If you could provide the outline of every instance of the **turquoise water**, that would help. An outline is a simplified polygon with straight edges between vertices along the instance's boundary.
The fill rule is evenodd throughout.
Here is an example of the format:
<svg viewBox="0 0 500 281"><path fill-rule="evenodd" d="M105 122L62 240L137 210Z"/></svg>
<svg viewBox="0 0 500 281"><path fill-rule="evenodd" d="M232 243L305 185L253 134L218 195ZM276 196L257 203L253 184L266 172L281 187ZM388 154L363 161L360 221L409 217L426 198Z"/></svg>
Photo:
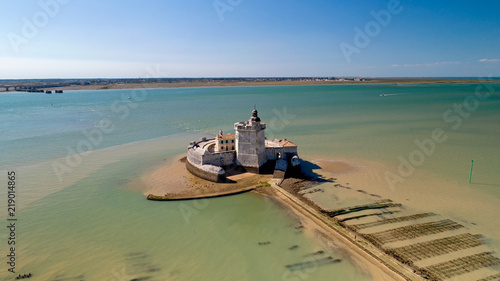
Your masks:
<svg viewBox="0 0 500 281"><path fill-rule="evenodd" d="M331 276L337 276L339 280L369 280L373 279L339 252L328 252L335 258L342 258L344 262L289 275L284 265L305 261L307 254L325 248L319 242L296 230L297 222L268 199L251 193L206 201L163 203L145 201L142 193L128 185L163 161L167 162L185 152L188 141L222 129L230 133L234 122L247 120L255 103L261 119L268 124L267 137L288 138L299 145L299 154L304 158L316 156L366 159L396 165L400 155L406 156L415 149L414 141L429 138L433 129L442 128L448 137L418 169L438 174L443 179L459 183L467 181L471 158L475 161L475 179L483 185L477 191L500 199L498 170L500 165L500 84L495 84L490 96L478 102L466 117L460 116L461 125L456 128L458 112L449 116L453 121L443 119L443 114L455 104L461 104L474 94L477 85L414 85L251 87L88 91L67 91L63 94L6 93L0 95L1 108L0 113L0 171L14 170L18 175L18 202L22 208L18 212L18 273L32 273L43 280L53 280L83 276L83 280L127 280L148 276L155 280L331 280ZM16 275L8 274L3 262L0 277L11 281ZM69 169L55 174L54 163L59 163ZM0 210L6 210L5 200L1 199ZM271 245L259 246L260 241L271 241ZM2 185L6 187L6 176L2 176ZM287 250L294 245L300 245L297 250ZM2 199L8 196L2 187ZM8 246L2 242L2 254Z"/></svg>

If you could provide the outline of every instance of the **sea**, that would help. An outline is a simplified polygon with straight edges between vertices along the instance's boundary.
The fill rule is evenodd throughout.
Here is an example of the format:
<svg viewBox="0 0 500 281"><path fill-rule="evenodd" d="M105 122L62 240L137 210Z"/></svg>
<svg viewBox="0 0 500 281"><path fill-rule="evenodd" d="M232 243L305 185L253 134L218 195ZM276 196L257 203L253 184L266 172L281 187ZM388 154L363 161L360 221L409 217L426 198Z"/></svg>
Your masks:
<svg viewBox="0 0 500 281"><path fill-rule="evenodd" d="M216 134L220 130L231 134L235 122L248 120L255 106L266 125L266 138L288 139L296 143L301 159L364 159L393 167L392 173L403 178L413 176L397 172L400 165L410 165L421 174L431 175L460 188L500 201L500 84L383 84L379 85L343 85L187 88L118 90L77 90L56 94L8 92L0 93L0 216L2 224L0 232L0 280L13 280L20 275L31 274L33 280L341 280L374 280L373 276L343 251L332 249L300 229L299 222L271 199L252 193L214 199L176 202L153 202L147 200L136 180L161 165L167 165L186 152L189 141ZM321 251L343 262L321 266L314 262L313 252ZM500 248L500 235L492 236L489 241L492 248ZM305 268L293 271L287 265L303 263ZM492 218L500 216L500 206L495 213L483 214ZM469 183L471 160L474 160L472 183Z"/></svg>

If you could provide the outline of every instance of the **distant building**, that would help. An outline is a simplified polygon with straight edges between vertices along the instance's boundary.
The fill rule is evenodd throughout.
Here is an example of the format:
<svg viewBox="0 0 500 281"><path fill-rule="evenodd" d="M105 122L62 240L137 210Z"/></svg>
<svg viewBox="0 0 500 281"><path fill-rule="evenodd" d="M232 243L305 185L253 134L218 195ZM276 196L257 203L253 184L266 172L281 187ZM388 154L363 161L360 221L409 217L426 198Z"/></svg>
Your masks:
<svg viewBox="0 0 500 281"><path fill-rule="evenodd" d="M221 130L214 140L216 140L215 145L215 152L230 151L234 151L235 149L235 134L228 134L224 135L222 130Z"/></svg>
<svg viewBox="0 0 500 281"><path fill-rule="evenodd" d="M280 167L289 163L296 167L299 163L297 149L297 145L287 139L279 140L267 140L265 136L266 124L261 121L255 108L249 121L234 123L235 134L225 134L221 131L212 139L203 138L198 141L192 141L188 147L187 162L186 166L190 172L205 179L217 182L225 180L225 168L233 165L240 166L249 172L260 173L265 164L271 165L280 163Z"/></svg>

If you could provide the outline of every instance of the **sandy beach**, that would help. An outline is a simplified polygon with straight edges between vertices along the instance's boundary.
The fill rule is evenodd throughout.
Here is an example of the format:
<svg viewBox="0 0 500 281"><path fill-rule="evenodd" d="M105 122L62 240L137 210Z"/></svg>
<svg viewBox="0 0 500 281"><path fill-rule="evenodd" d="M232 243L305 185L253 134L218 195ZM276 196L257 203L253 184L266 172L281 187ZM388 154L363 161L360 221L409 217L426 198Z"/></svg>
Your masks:
<svg viewBox="0 0 500 281"><path fill-rule="evenodd" d="M374 255L356 245L359 243L354 236L347 232L339 233L339 229L335 230L327 223L316 216L314 210L294 198L285 192L279 192L278 189L269 189L269 196L275 197L275 202L287 210L290 215L294 216L299 220L310 237L321 240L324 245L332 249L345 253L358 267L367 272L372 276L374 280L423 280L409 274L403 275L399 272L404 272L407 270L400 268L395 270L394 267L399 266L388 259L384 259L384 254L371 247L368 251L379 252Z"/></svg>
<svg viewBox="0 0 500 281"><path fill-rule="evenodd" d="M191 195L205 192L224 191L232 188L253 185L269 181L271 186L257 188L255 192L270 198L290 215L299 221L308 235L333 250L343 252L354 264L371 275L374 280L424 280L421 276L414 274L413 270L403 265L387 255L381 248L364 239L365 235L382 231L389 231L396 226L400 227L451 219L458 221L461 229L434 235L387 244L391 247L402 247L419 242L428 242L434 239L470 233L478 233L494 237L494 228L486 227L493 223L490 218L471 211L479 202L483 202L482 209L488 212L494 212L497 205L494 199L485 197L428 175L415 175L418 181L414 182L410 178L404 188L393 190L388 188L383 176L390 167L379 163L353 159L331 159L315 158L310 161L312 170L308 172L319 178L315 181L303 181L291 179L284 182L284 188L277 188L269 175L240 174L233 177L235 184L216 184L198 178L190 174L185 168L182 156L178 156L168 164L159 166L141 178L139 186L144 194L182 194ZM398 215L387 215L387 219L410 215L421 216L413 221L397 223L393 225L382 225L366 230L354 233L319 214L317 207L330 210L368 204L376 204L382 199L402 203L386 209ZM492 250L487 244L471 249L425 260L416 264L422 267L428 267L439 263L473 254ZM347 219L345 226L356 229L356 225L377 224L379 219L372 216L351 220L348 214L335 219ZM485 268L466 275L465 281L497 274L493 269ZM442 189L434 190L435 183L439 183ZM457 204L464 206L460 211L456 209ZM293 189L302 191L294 195ZM296 196L307 198L305 202ZM310 206L307 200L315 205Z"/></svg>
<svg viewBox="0 0 500 281"><path fill-rule="evenodd" d="M491 219L491 217L483 214L494 214L498 212L499 200L493 197L474 191L474 189L445 180L438 176L424 171L416 170L415 174L407 178L401 185L397 185L392 190L387 183L384 176L387 171L394 171L398 168L378 162L356 159L324 159L317 157L311 160L323 169L314 171L327 177L338 177L338 183L373 194L401 203L409 208L426 212L431 211L457 220L474 231L496 239L500 239L496 231L500 226L500 221Z"/></svg>
<svg viewBox="0 0 500 281"><path fill-rule="evenodd" d="M344 236L325 225L321 220L305 210L306 206L298 201L294 202L288 197L281 193L277 192L271 187L263 187L258 189L257 193L270 197L291 216L297 219L303 225L306 232L311 238L319 240L323 245L336 251L341 251L347 255L351 260L354 263L374 278L374 280L406 280L382 263L377 259L353 244L353 237L348 237L348 232ZM178 156L168 164L159 166L141 177L139 184L134 183L133 186L140 186L142 192L146 195L151 193L156 194L198 194L201 189L207 189L213 191L219 191L237 186L254 185L264 181L269 181L272 176L268 175L240 174L229 178L238 182L235 184L220 184L209 182L191 175L185 168L183 161L183 156ZM346 173L355 170L352 166L346 164L334 163L328 166L329 169L338 170Z"/></svg>
<svg viewBox="0 0 500 281"><path fill-rule="evenodd" d="M197 177L188 172L185 166L185 155L177 157L167 164L158 166L150 172L142 176L139 183L134 183L134 186L140 186L140 191L146 195L151 194L159 196L167 194L177 196L196 196L204 194L210 194L221 193L252 186L257 186L269 180L272 175L258 175L246 173L231 175L227 177L230 183L214 183Z"/></svg>

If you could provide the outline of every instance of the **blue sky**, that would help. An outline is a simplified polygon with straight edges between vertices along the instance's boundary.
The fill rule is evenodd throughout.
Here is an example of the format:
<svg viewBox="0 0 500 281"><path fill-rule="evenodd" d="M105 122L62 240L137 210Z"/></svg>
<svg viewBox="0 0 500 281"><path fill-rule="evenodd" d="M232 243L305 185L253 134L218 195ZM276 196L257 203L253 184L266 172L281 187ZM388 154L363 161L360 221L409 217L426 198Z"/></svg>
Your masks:
<svg viewBox="0 0 500 281"><path fill-rule="evenodd" d="M289 0L152 0L148 1L116 0L25 0L0 2L1 15L0 20L0 79L23 78L213 77L322 76L419 77L471 77L500 76L500 1L352 0L339 1L333 0L299 1ZM373 13L382 15L378 22Z"/></svg>

